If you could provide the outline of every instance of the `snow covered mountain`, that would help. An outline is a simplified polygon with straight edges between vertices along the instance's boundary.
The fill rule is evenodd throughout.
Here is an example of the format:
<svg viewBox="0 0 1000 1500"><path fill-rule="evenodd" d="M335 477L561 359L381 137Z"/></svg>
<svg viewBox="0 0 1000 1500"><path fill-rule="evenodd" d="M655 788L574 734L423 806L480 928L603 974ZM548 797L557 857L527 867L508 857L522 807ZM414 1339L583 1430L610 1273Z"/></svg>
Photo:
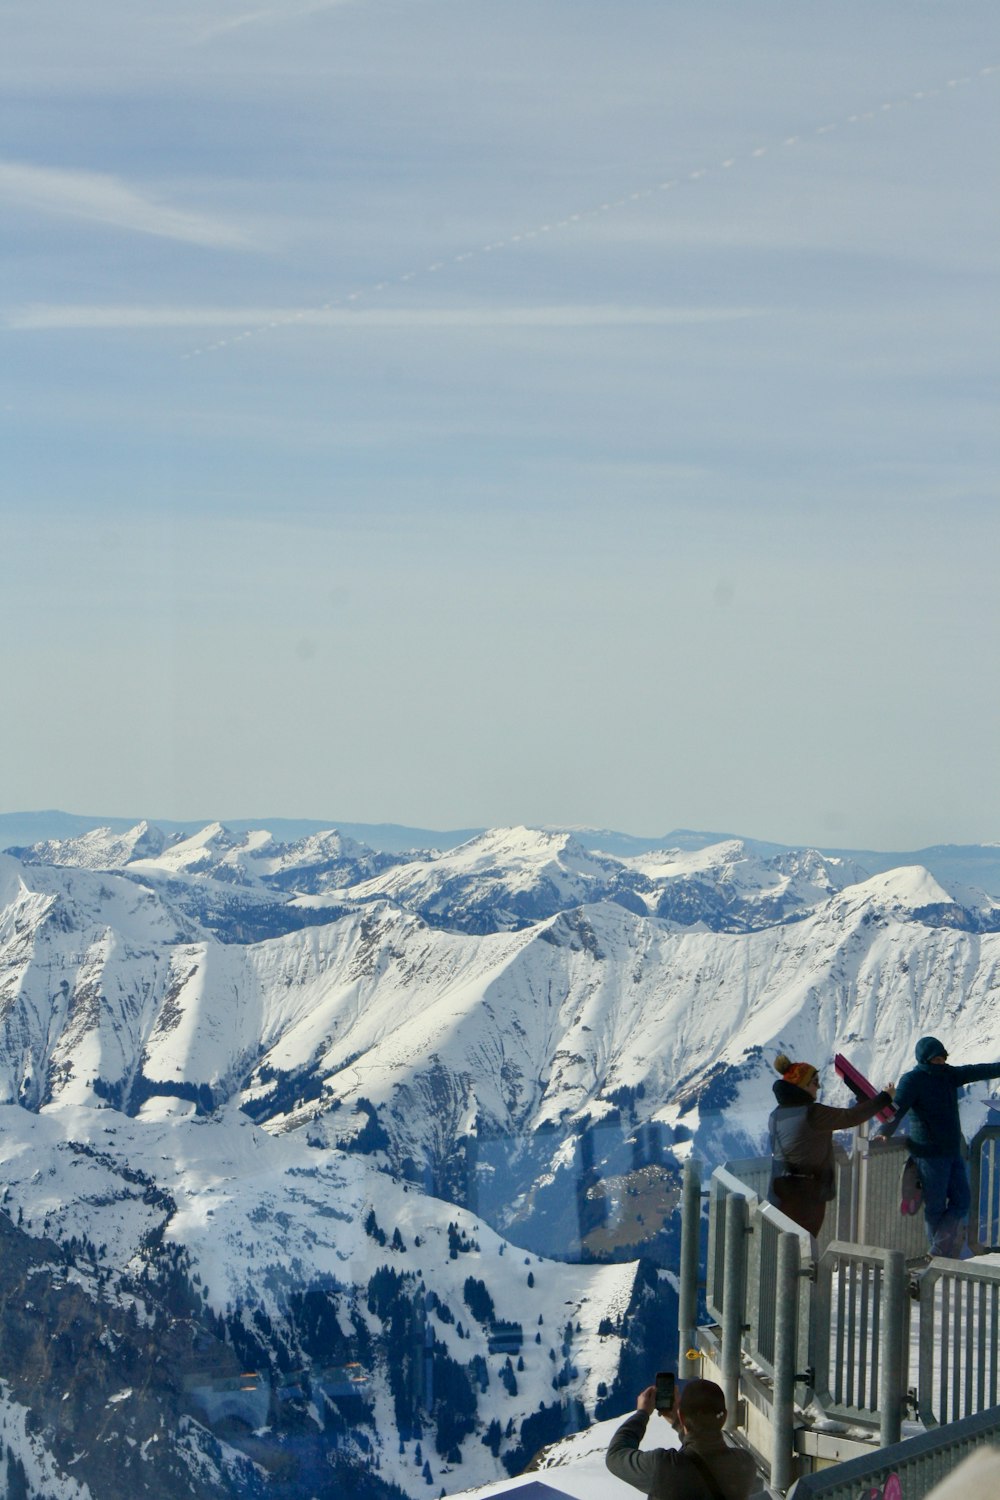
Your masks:
<svg viewBox="0 0 1000 1500"><path fill-rule="evenodd" d="M652 914L687 925L699 923L716 930L744 930L798 917L837 890L864 877L864 871L846 860L826 859L812 851L789 851L766 859L753 853L743 842L732 840L698 851L662 850L631 857L615 858L588 850L569 833L518 828L494 830L443 854L414 859L339 894L357 901L387 898L436 925L476 933L516 929L577 905L610 901L638 914Z"/></svg>
<svg viewBox="0 0 1000 1500"><path fill-rule="evenodd" d="M278 842L264 829L235 834L216 821L190 836L168 835L144 821L119 834L105 826L62 841L51 840L11 852L26 863L60 865L102 870L127 869L142 876L168 878L207 877L228 885L274 889L292 888L298 893L353 883L394 862L391 858L376 853L335 830L316 833L291 843Z"/></svg>
<svg viewBox="0 0 1000 1500"><path fill-rule="evenodd" d="M100 827L63 840L52 839L39 842L29 848L14 851L27 863L62 865L104 870L121 868L133 860L151 858L161 854L174 840L146 821L142 821L129 829L115 833L110 827Z"/></svg>
<svg viewBox="0 0 1000 1500"><path fill-rule="evenodd" d="M599 851L568 831L512 828L487 831L443 852L416 849L404 855L376 851L333 829L281 843L263 828L235 833L215 822L190 835L167 834L143 821L123 833L108 827L9 851L24 863L122 871L148 882L172 883L172 897L221 937L244 941L299 928L356 905L386 900L417 914L433 926L480 934L517 929L576 905L611 901L634 912L721 931L747 931L801 918L840 889L896 867L879 856L866 861L727 838L711 844L691 834L676 844L614 856ZM949 889L954 918L975 929L997 923L998 902L951 873L936 877ZM955 865L963 871L977 868L967 860Z"/></svg>
<svg viewBox="0 0 1000 1500"><path fill-rule="evenodd" d="M62 1328L70 1295L83 1321L76 1361L96 1360L110 1326L121 1385L80 1386L69 1354L44 1386L23 1324L0 1330L16 1357L0 1370L0 1442L55 1495L134 1493L137 1473L166 1494L248 1495L257 1482L297 1500L334 1481L367 1500L463 1489L520 1467L543 1442L621 1407L670 1334L680 1166L692 1150L712 1161L760 1148L779 1048L826 1068L841 1049L879 1083L907 1068L921 1031L945 1035L957 1060L993 1055L1000 1030L998 903L908 866L873 875L810 850L762 854L738 842L617 858L589 853L569 834L497 829L444 854L380 857L331 831L285 846L263 831L233 836L216 823L192 838L169 839L146 826L0 856L0 1221L20 1277L0 1307L21 1307L30 1266L41 1328ZM135 1384L147 1325L174 1350L171 1367ZM95 1445L104 1420L140 1456L111 1474ZM970 1129L990 1108L984 1088L965 1104Z"/></svg>
<svg viewBox="0 0 1000 1500"><path fill-rule="evenodd" d="M269 1136L234 1107L207 1119L167 1113L134 1121L114 1111L66 1107L33 1114L16 1108L0 1111L0 1160L12 1237L44 1236L47 1245L75 1251L72 1271L60 1262L55 1279L72 1281L106 1320L159 1319L158 1339L176 1344L167 1386L175 1409L171 1447L183 1432L203 1427L225 1441L222 1468L246 1468L248 1457L278 1480L293 1461L312 1478L324 1474L324 1448L332 1450L352 1493L379 1495L376 1485L363 1489L357 1475L370 1467L382 1482L428 1481L483 1482L497 1472L497 1453L519 1454L520 1427L539 1407L554 1407L561 1432L563 1407L553 1399L553 1377L563 1371L572 1396L592 1410L600 1382L614 1380L622 1341L607 1322L622 1323L635 1293L636 1266L562 1266L520 1253L470 1214L435 1202L348 1153L311 1149L300 1135ZM153 1440L133 1387L108 1388L104 1381L101 1409L113 1408L122 1435L141 1446ZM81 1395L68 1369L45 1397L55 1409ZM74 1472L105 1493L101 1463L77 1460ZM39 1392L27 1377L9 1382L24 1406L39 1402ZM489 1446L478 1439L499 1413L504 1421ZM479 1420L476 1399L490 1392L487 1416ZM82 1335L78 1354L93 1358L92 1342Z"/></svg>

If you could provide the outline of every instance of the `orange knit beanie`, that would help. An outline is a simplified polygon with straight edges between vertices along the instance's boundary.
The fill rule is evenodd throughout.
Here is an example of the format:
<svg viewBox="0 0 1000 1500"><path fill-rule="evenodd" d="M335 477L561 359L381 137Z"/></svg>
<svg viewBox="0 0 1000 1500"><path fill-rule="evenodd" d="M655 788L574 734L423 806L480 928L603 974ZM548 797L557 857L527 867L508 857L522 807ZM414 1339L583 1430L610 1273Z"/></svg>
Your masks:
<svg viewBox="0 0 1000 1500"><path fill-rule="evenodd" d="M806 1062L792 1062L785 1054L781 1054L776 1058L774 1066L785 1081L801 1088L806 1088L813 1079L818 1075L818 1071L813 1065Z"/></svg>

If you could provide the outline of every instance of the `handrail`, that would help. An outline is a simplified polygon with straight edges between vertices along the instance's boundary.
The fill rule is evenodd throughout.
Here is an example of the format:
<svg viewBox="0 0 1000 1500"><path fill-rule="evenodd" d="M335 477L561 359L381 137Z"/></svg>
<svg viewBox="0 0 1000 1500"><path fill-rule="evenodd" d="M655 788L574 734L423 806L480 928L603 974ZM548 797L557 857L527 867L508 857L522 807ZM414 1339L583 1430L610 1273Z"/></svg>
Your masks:
<svg viewBox="0 0 1000 1500"><path fill-rule="evenodd" d="M721 1331L721 1376L731 1428L737 1426L742 1359L745 1354L773 1379L770 1464L772 1485L782 1491L791 1483L795 1418L795 1387L803 1380L810 1328L808 1286L802 1277L811 1275L813 1266L812 1243L807 1232L769 1203L763 1202L730 1171L718 1168L710 1183L710 1309L717 1311Z"/></svg>

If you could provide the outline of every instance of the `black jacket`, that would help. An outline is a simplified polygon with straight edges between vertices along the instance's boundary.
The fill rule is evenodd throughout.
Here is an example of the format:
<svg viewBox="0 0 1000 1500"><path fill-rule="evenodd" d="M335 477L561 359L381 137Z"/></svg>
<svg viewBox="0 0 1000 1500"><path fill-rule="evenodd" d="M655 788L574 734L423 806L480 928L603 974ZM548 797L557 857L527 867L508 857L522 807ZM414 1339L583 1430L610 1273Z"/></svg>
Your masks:
<svg viewBox="0 0 1000 1500"><path fill-rule="evenodd" d="M649 1421L646 1413L637 1410L615 1432L606 1455L606 1465L613 1474L656 1500L710 1500L710 1492L699 1470L688 1454L696 1451L708 1464L726 1500L747 1500L758 1484L755 1462L748 1451L728 1444L721 1434L687 1439L680 1449L658 1449L640 1453L639 1446Z"/></svg>

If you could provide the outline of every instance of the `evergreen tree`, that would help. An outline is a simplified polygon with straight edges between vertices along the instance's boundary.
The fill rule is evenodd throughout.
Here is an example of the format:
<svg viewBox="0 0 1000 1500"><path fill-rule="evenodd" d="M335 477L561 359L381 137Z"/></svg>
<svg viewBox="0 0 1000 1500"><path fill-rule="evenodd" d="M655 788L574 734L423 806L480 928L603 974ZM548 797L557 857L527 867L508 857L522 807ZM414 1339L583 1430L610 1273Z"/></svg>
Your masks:
<svg viewBox="0 0 1000 1500"><path fill-rule="evenodd" d="M485 1283L480 1279L470 1276L465 1279L463 1294L465 1302L474 1318L483 1325L493 1324L495 1317L494 1303Z"/></svg>
<svg viewBox="0 0 1000 1500"><path fill-rule="evenodd" d="M488 1447L495 1459L498 1455L502 1437L502 1431L498 1420L494 1416L481 1440L484 1445Z"/></svg>

